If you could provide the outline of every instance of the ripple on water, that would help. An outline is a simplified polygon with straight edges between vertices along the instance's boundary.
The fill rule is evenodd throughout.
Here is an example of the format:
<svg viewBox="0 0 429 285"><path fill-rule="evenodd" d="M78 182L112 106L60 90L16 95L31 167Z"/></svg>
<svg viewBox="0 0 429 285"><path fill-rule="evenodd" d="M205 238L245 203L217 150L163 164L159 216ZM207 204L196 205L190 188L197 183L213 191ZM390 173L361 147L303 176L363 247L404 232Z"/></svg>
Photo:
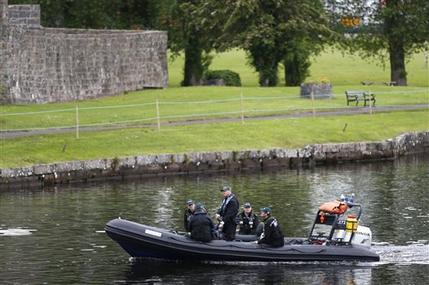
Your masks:
<svg viewBox="0 0 429 285"><path fill-rule="evenodd" d="M82 249L79 251L86 252L91 252L96 251L94 249L90 248L85 248L87 249Z"/></svg>
<svg viewBox="0 0 429 285"><path fill-rule="evenodd" d="M34 232L38 230L34 229L28 229L16 228L13 228L9 229L1 229L0 232L0 236L22 236L31 235L33 231Z"/></svg>
<svg viewBox="0 0 429 285"><path fill-rule="evenodd" d="M429 265L429 245L426 240L420 240L418 241L410 241L408 245L401 246L388 244L388 243L382 245L379 243L372 248L376 253L380 255L380 262L377 264L397 264L401 265L420 264Z"/></svg>

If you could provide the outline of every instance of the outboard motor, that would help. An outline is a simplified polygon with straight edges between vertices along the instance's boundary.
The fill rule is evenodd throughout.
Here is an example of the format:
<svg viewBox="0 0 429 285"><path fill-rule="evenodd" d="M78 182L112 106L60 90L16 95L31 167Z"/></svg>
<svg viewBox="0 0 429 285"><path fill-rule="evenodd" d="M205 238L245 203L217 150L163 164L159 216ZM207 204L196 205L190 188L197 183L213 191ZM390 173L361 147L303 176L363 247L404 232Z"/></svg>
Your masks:
<svg viewBox="0 0 429 285"><path fill-rule="evenodd" d="M367 247L370 247L372 242L372 233L369 227L358 225L357 229L354 233L353 237L350 244L363 246Z"/></svg>

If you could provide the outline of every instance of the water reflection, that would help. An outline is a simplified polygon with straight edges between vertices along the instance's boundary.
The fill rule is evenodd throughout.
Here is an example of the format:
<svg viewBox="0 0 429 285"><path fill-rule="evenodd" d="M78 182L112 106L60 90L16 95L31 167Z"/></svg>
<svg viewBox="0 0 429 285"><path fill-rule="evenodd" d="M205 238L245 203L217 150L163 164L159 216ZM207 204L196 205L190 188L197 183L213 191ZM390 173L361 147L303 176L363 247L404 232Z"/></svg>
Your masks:
<svg viewBox="0 0 429 285"><path fill-rule="evenodd" d="M337 263L327 264L303 264L269 263L251 263L207 264L203 265L187 264L172 264L150 261L152 262L143 262L133 263L129 271L126 276L126 280L130 283L141 282L141 283L190 284L324 284L328 285L341 284L370 284L373 267L358 267L351 265L342 265Z"/></svg>

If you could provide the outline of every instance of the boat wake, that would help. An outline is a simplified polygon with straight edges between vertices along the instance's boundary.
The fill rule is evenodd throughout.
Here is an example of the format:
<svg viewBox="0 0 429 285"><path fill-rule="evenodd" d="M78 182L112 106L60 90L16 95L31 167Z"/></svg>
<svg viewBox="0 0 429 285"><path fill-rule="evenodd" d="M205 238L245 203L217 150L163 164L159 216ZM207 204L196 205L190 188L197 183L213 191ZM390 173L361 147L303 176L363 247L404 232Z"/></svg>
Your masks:
<svg viewBox="0 0 429 285"><path fill-rule="evenodd" d="M327 262L315 261L283 262L264 262L232 261L213 261L199 262L203 264L232 265L240 266L244 264L247 266L258 266L268 264L276 264L281 265L281 264L301 266L318 264L318 266L325 265L340 265L348 264L353 267L371 267L389 264L402 265L429 265L429 242L425 240L421 240L414 242L410 242L406 245L396 245L385 242L373 243L371 250L380 255L380 262L362 262L340 261L331 261ZM134 264L144 263L149 261L164 263L164 262L181 264L183 262L170 260L143 258L130 258L129 261Z"/></svg>
<svg viewBox="0 0 429 285"><path fill-rule="evenodd" d="M11 229L0 229L0 237L3 236L22 236L31 235L32 233L33 232L38 230L32 229L13 228L9 228Z"/></svg>
<svg viewBox="0 0 429 285"><path fill-rule="evenodd" d="M420 264L429 265L429 244L427 240L418 240L420 241L410 242L406 245L395 245L388 243L374 243L372 247L373 251L380 255L380 261L375 263L374 265L387 264L396 264L403 265Z"/></svg>

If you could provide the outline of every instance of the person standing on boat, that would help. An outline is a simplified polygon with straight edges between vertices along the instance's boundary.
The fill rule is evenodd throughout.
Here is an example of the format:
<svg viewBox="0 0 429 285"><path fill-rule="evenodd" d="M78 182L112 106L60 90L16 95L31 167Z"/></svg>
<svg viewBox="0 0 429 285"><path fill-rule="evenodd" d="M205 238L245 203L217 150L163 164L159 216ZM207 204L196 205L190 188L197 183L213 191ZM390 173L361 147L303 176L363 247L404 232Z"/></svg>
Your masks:
<svg viewBox="0 0 429 285"><path fill-rule="evenodd" d="M247 202L243 206L243 212L239 213L236 219L237 223L239 226L239 234L246 235L256 235L256 230L258 226L259 222L259 220L257 216L252 212L252 208L251 204Z"/></svg>
<svg viewBox="0 0 429 285"><path fill-rule="evenodd" d="M192 200L188 200L186 203L186 208L184 214L184 228L186 232L189 232L189 223L191 218L195 211L195 204Z"/></svg>
<svg viewBox="0 0 429 285"><path fill-rule="evenodd" d="M239 209L239 201L231 191L231 187L227 186L223 186L220 190L223 194L224 199L223 200L220 208L216 216L219 222L218 228L222 232L224 240L231 241L235 239L236 229L236 221L235 219L238 213Z"/></svg>
<svg viewBox="0 0 429 285"><path fill-rule="evenodd" d="M281 230L280 226L278 222L275 218L271 216L271 208L265 207L260 209L260 216L263 222L264 226L263 231L257 243L260 244L266 244L272 247L282 247L284 244L284 236Z"/></svg>
<svg viewBox="0 0 429 285"><path fill-rule="evenodd" d="M197 203L195 207L195 213L191 216L189 224L189 230L191 238L198 241L205 242L209 242L213 240L215 228L213 222L208 215L204 205Z"/></svg>

